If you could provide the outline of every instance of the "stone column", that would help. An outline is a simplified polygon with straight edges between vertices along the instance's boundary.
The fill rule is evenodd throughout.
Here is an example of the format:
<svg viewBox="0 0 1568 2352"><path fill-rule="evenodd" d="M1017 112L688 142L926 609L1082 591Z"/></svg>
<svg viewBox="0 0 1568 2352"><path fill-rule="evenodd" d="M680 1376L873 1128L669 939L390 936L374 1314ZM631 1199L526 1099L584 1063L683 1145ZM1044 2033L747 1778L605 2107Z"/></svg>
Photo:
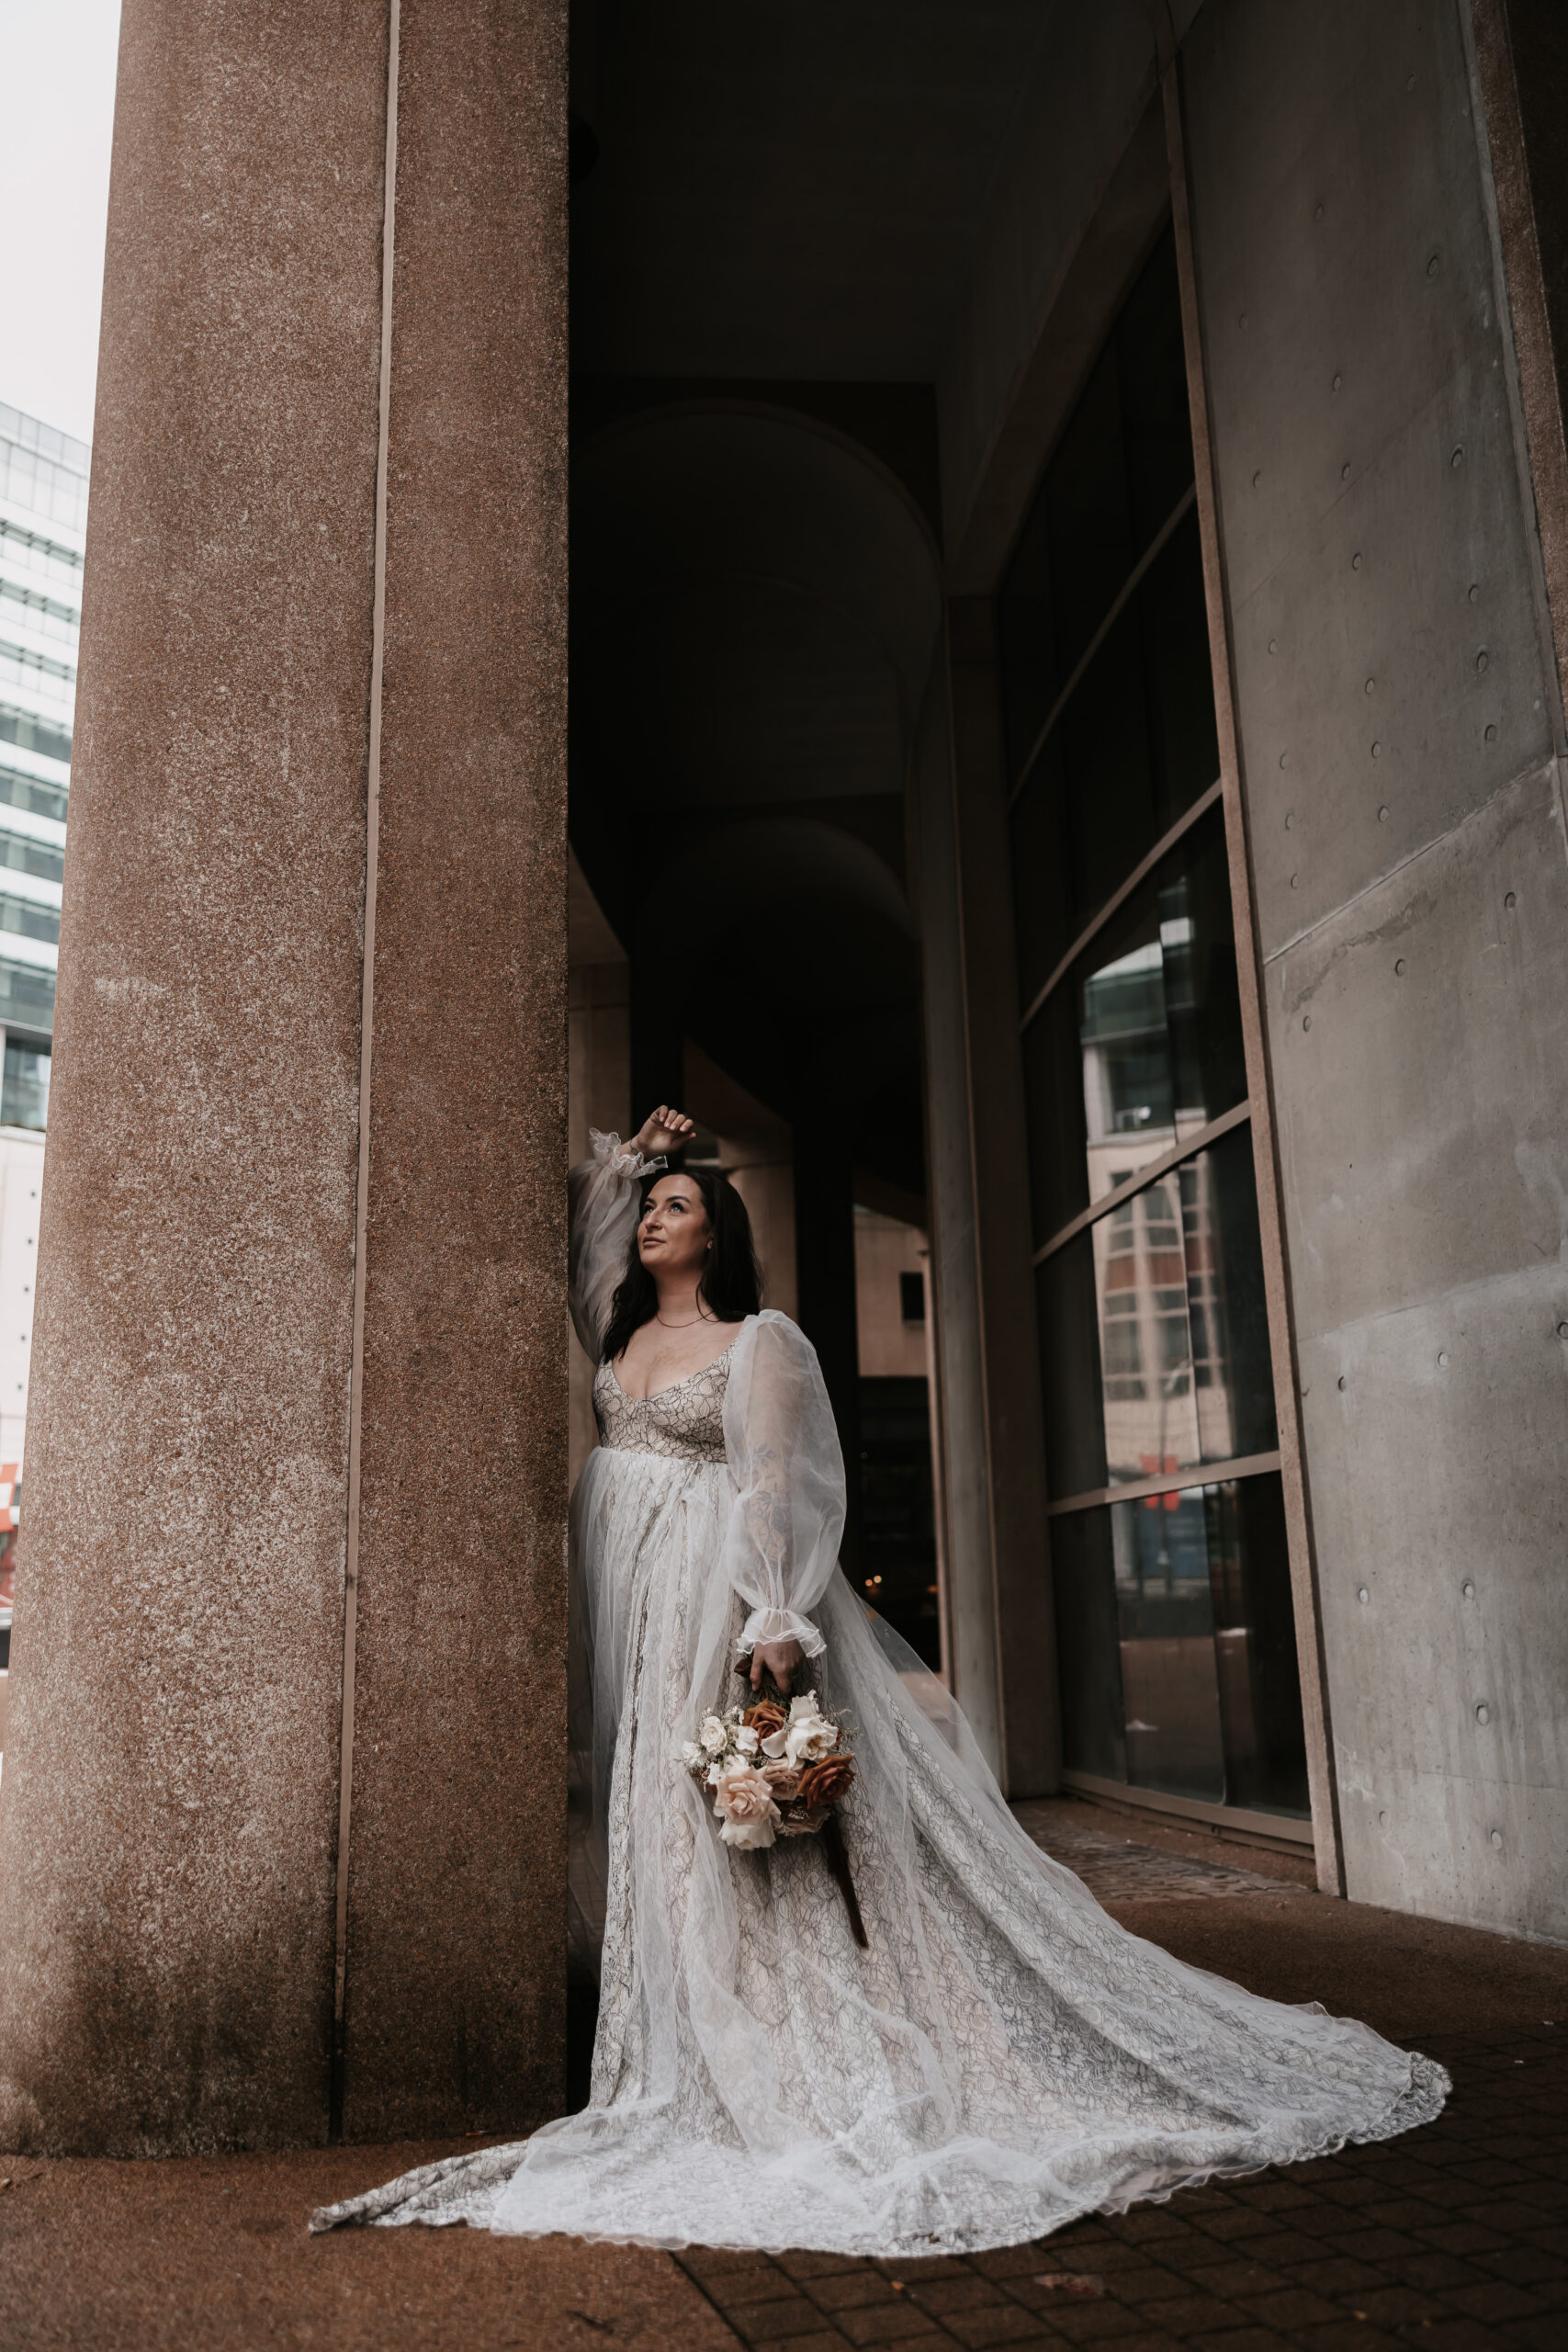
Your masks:
<svg viewBox="0 0 1568 2352"><path fill-rule="evenodd" d="M953 895L946 923L947 986L955 992L961 1027L927 1021L931 1116L962 1117L969 1231L960 1241L950 1210L945 1216L941 1298L951 1313L958 1288L972 1285L970 1369L984 1448L985 1514L975 1533L990 1563L987 1577L972 1545L967 1601L953 1589L954 1653L971 1657L970 1675L993 1690L999 1776L1010 1796L1024 1797L1054 1792L1061 1767L1056 1648L1047 1531L1021 1071L1017 1045L1017 989L993 606L988 599L957 598L948 603L948 739L937 759L937 790L945 785L950 805L931 819L933 845L947 831L951 866L945 878L922 858L922 881ZM937 1075L939 1039L959 1060ZM933 948L941 959L943 925L933 904ZM994 1666L980 1661L987 1632L994 1645ZM987 1586L993 1624L983 1626Z"/></svg>
<svg viewBox="0 0 1568 2352"><path fill-rule="evenodd" d="M347 0L325 18L271 1L127 0L123 23L28 1465L0 1838L0 2145L140 2154L321 2140L337 2098L347 2132L511 2128L548 2111L561 2066L564 979L564 16L551 1L389 0ZM389 319L382 318L389 32L399 32L396 173Z"/></svg>

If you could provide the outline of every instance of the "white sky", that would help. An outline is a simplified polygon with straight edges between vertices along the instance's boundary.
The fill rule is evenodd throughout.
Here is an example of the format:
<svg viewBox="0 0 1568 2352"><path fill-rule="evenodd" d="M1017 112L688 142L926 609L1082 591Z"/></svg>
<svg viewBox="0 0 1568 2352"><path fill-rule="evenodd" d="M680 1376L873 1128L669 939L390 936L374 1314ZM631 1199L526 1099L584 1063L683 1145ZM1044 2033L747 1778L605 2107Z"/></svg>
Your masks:
<svg viewBox="0 0 1568 2352"><path fill-rule="evenodd" d="M92 433L119 8L119 0L0 0L0 400L86 441Z"/></svg>

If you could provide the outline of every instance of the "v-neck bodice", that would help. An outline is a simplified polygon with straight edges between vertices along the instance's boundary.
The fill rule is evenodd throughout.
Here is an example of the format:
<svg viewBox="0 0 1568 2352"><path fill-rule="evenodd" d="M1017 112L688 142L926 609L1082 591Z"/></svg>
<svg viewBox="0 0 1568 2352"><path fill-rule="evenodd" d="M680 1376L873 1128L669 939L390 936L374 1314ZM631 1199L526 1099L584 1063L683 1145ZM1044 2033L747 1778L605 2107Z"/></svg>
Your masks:
<svg viewBox="0 0 1568 2352"><path fill-rule="evenodd" d="M734 1342L714 1363L647 1397L637 1399L626 1394L609 1361L602 1362L593 1379L592 1398L602 1445L610 1450L648 1453L676 1460L719 1464L726 1460L723 1423L724 1401Z"/></svg>

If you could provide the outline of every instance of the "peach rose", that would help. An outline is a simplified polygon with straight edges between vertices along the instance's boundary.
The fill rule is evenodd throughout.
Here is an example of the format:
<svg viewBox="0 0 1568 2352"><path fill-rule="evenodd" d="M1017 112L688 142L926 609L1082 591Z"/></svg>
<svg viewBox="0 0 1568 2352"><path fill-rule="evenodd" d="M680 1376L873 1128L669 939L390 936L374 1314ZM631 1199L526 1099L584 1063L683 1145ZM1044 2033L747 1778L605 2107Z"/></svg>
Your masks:
<svg viewBox="0 0 1568 2352"><path fill-rule="evenodd" d="M775 1799L781 1803L791 1801L798 1794L800 1786L800 1773L795 1768L782 1762L771 1762L761 1767L761 1773Z"/></svg>
<svg viewBox="0 0 1568 2352"><path fill-rule="evenodd" d="M763 1773L750 1765L741 1765L722 1772L716 1782L715 1812L721 1819L721 1842L741 1849L766 1849L773 1843L780 1812Z"/></svg>

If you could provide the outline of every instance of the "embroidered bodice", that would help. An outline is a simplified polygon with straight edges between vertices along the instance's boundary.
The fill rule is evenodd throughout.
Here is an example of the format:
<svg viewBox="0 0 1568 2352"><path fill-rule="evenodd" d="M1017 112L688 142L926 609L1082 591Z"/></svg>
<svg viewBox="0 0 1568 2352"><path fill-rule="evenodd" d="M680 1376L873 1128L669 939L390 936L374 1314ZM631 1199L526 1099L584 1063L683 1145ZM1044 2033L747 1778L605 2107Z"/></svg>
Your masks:
<svg viewBox="0 0 1568 2352"><path fill-rule="evenodd" d="M599 1364L592 1385L592 1398L602 1445L610 1450L641 1453L676 1460L722 1464L727 1458L723 1422L724 1404L733 1347L706 1368L644 1399L630 1398L621 1387L608 1361Z"/></svg>

